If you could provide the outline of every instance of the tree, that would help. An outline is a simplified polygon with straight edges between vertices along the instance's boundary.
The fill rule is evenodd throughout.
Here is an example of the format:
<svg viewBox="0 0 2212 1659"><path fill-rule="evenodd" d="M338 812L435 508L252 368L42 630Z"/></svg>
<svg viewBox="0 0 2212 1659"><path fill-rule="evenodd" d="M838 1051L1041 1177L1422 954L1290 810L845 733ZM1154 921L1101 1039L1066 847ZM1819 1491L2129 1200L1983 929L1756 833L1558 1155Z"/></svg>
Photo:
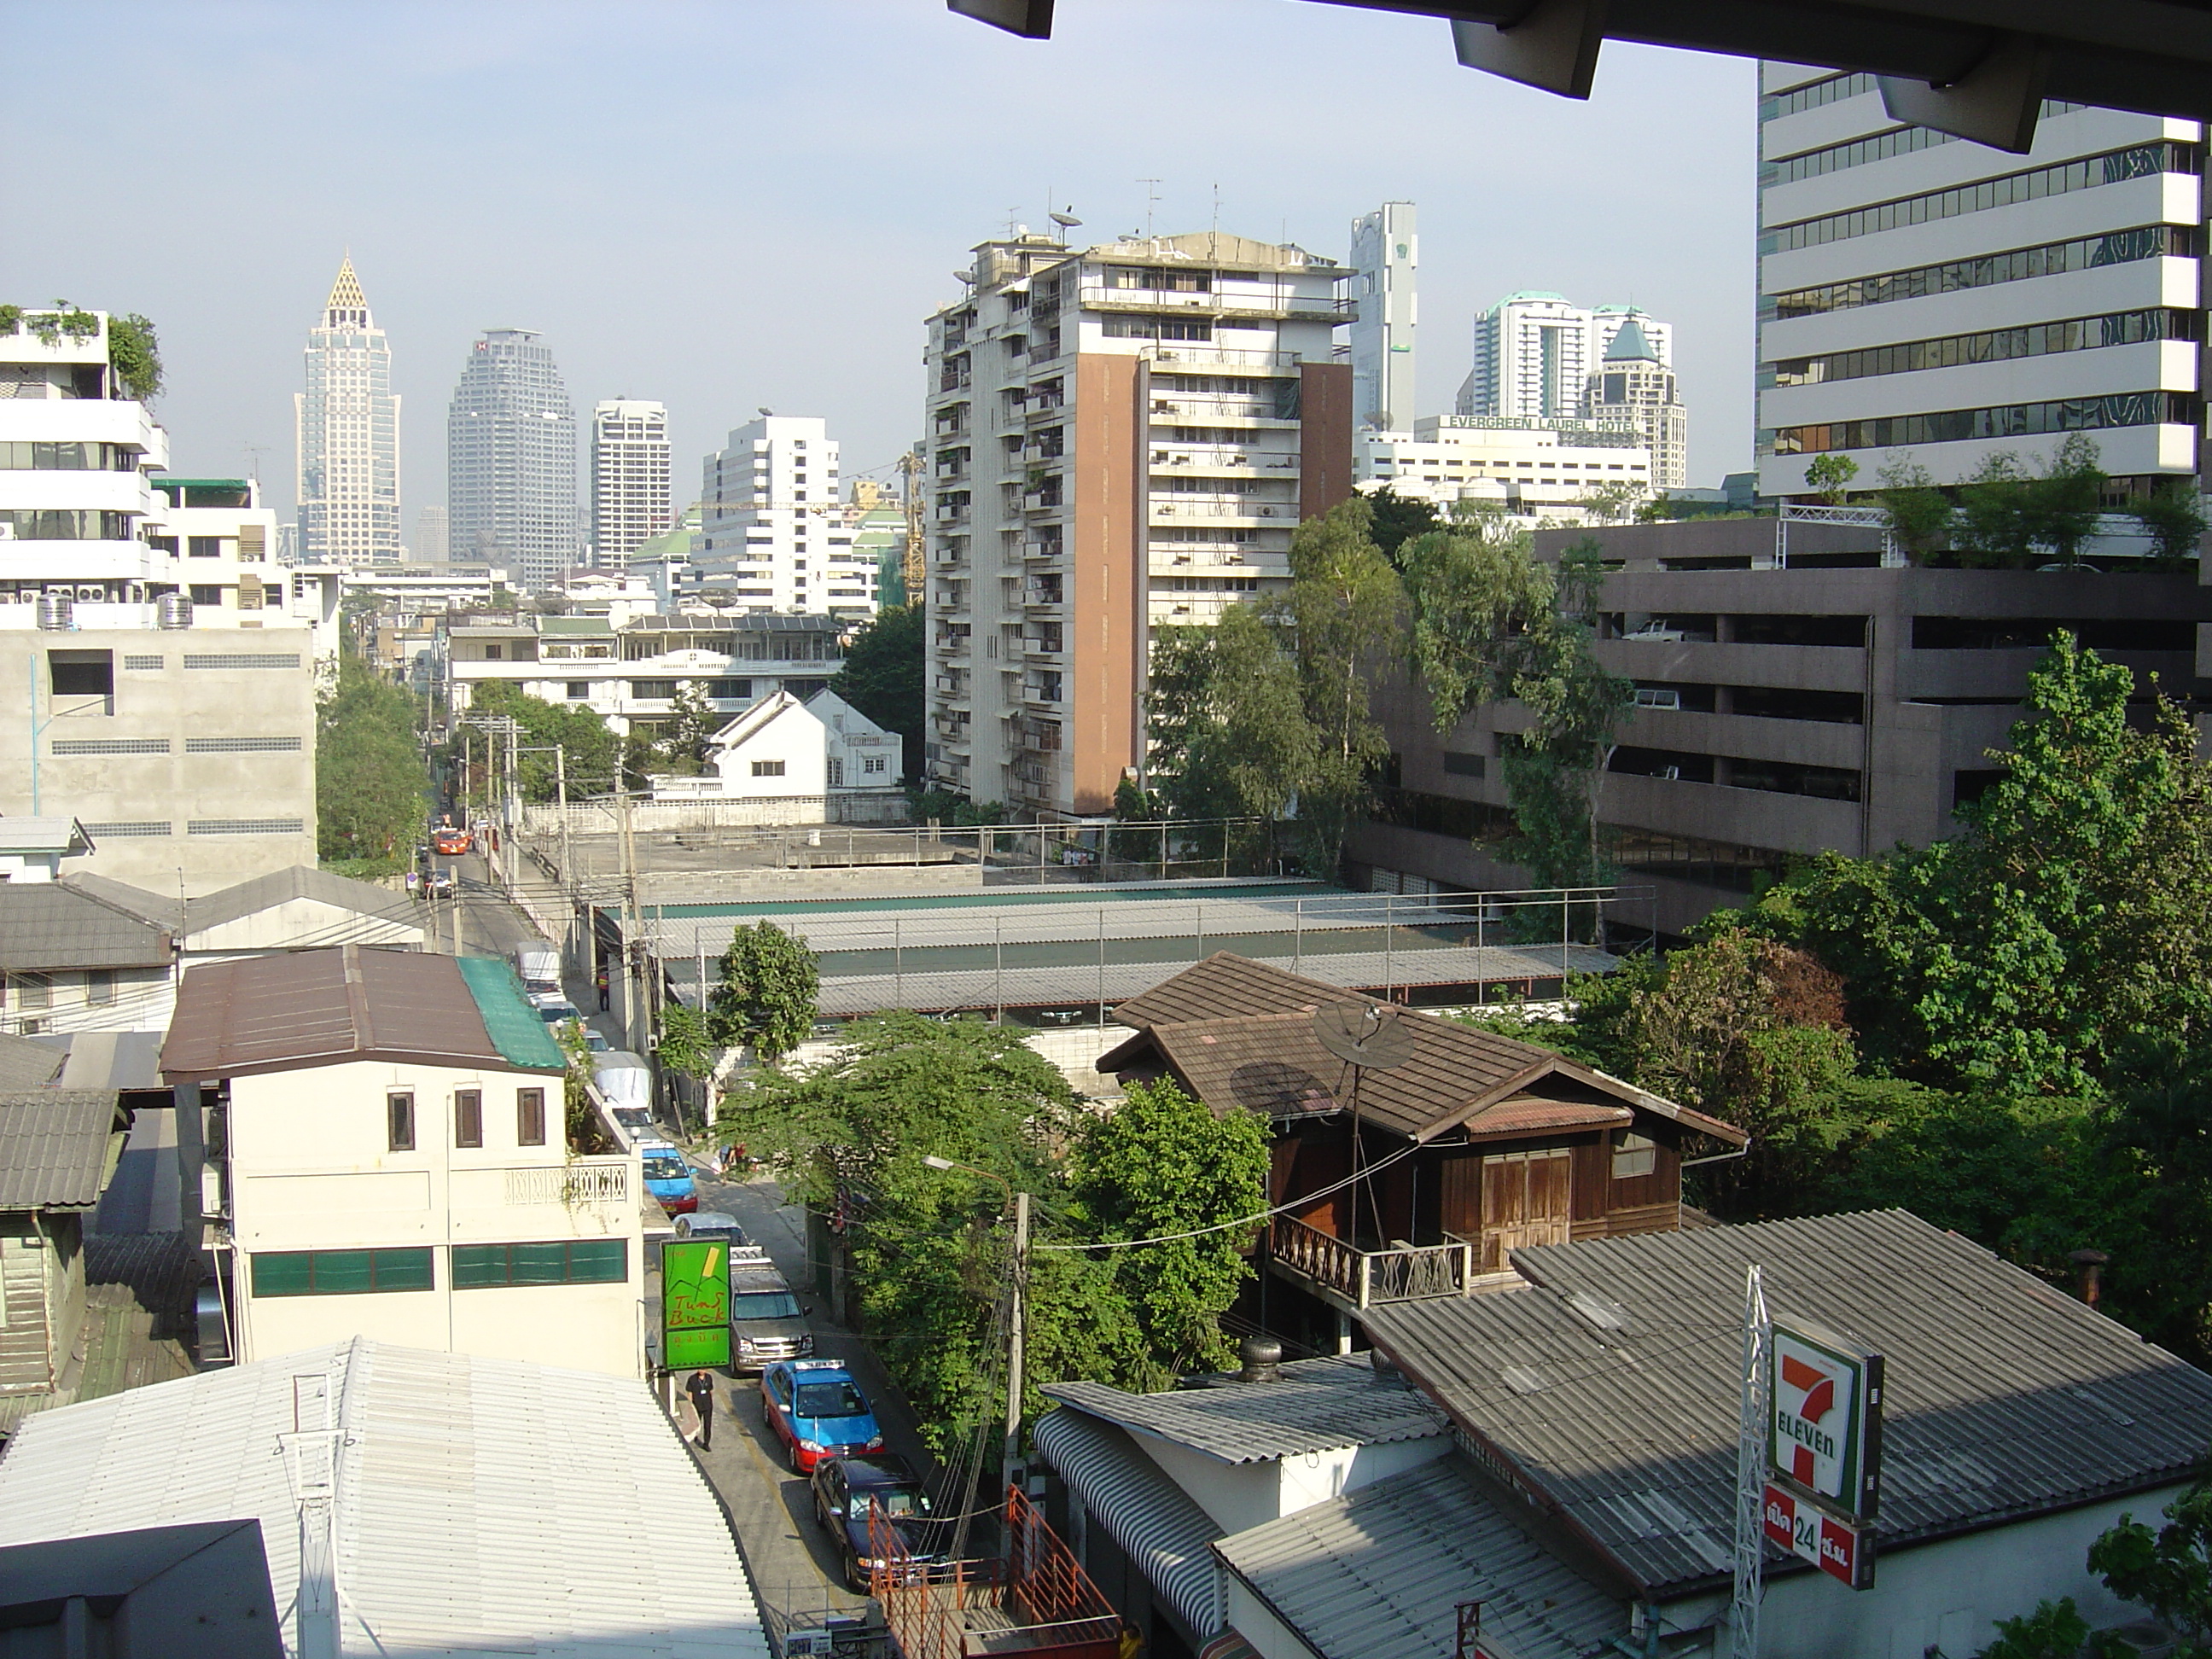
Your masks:
<svg viewBox="0 0 2212 1659"><path fill-rule="evenodd" d="M2152 564L2157 568L2189 569L2197 565L2202 538L2208 526L2201 496L2193 481L2173 479L2161 484L2138 502L2131 514L2153 544Z"/></svg>
<svg viewBox="0 0 2212 1659"><path fill-rule="evenodd" d="M867 719L902 737L904 776L910 781L921 778L926 710L924 690L926 617L919 599L908 605L885 608L854 635L847 648L843 665L830 682L830 689Z"/></svg>
<svg viewBox="0 0 2212 1659"><path fill-rule="evenodd" d="M1178 816L1196 818L1265 818L1277 816L1312 774L1317 744L1295 662L1255 607L1240 604L1225 606L1206 645L1207 670L1203 696L1187 736L1179 775L1163 780L1161 788Z"/></svg>
<svg viewBox="0 0 2212 1659"><path fill-rule="evenodd" d="M2212 1646L2212 1483L2201 1479L2162 1511L2166 1523L2156 1531L2126 1513L2091 1545L2087 1563L2116 1596L2143 1605L2181 1639L2177 1659L2202 1659Z"/></svg>
<svg viewBox="0 0 2212 1659"><path fill-rule="evenodd" d="M1901 453L1893 455L1876 476L1882 487L1875 492L1875 499L1886 515L1891 535L1913 563L1922 563L1945 542L1957 513L1949 499L1935 483L1926 468Z"/></svg>
<svg viewBox="0 0 2212 1659"><path fill-rule="evenodd" d="M108 321L109 359L124 393L132 400L150 404L163 389L163 368L155 325L142 314L111 315Z"/></svg>
<svg viewBox="0 0 2212 1659"><path fill-rule="evenodd" d="M1370 686L1379 672L1400 654L1405 606L1404 592L1395 571L1368 534L1373 514L1366 499L1355 495L1320 517L1304 521L1294 533L1291 548L1291 587L1282 611L1295 629L1296 653L1306 714L1314 730L1313 760L1299 789L1298 817L1308 871L1325 878L1335 872L1345 837L1370 798L1370 775L1389 754L1389 740L1371 711Z"/></svg>
<svg viewBox="0 0 2212 1659"><path fill-rule="evenodd" d="M2069 432L2040 471L2030 492L2033 538L2063 563L2075 562L2081 544L2096 530L2103 490L2107 481L2098 445L2083 433Z"/></svg>
<svg viewBox="0 0 2212 1659"><path fill-rule="evenodd" d="M1217 659L1216 629L1198 626L1170 624L1152 630L1144 703L1147 775L1158 785L1183 774L1193 738L1201 725L1211 718L1211 694Z"/></svg>
<svg viewBox="0 0 2212 1659"><path fill-rule="evenodd" d="M364 875L389 873L405 866L428 817L427 776L417 730L419 707L410 693L381 679L349 648L340 654L337 684L319 702L316 759L319 854L322 860Z"/></svg>
<svg viewBox="0 0 2212 1659"><path fill-rule="evenodd" d="M1583 514L1586 520L1603 526L1632 522L1638 515L1649 493L1645 486L1622 479L1585 488L1576 502Z"/></svg>
<svg viewBox="0 0 2212 1659"><path fill-rule="evenodd" d="M694 776L702 771L712 751L714 737L728 721L728 718L714 709L702 681L686 680L679 684L671 706L672 719L659 732L656 742L657 757L674 774Z"/></svg>
<svg viewBox="0 0 2212 1659"><path fill-rule="evenodd" d="M1395 566L1405 542L1437 528L1440 521L1435 505L1421 498L1399 495L1392 486L1387 484L1366 495L1371 515L1367 532L1375 544Z"/></svg>
<svg viewBox="0 0 2212 1659"><path fill-rule="evenodd" d="M1825 453L1817 456L1806 468L1806 483L1827 505L1842 505L1848 497L1850 483L1858 476L1860 469L1856 461L1849 456L1838 453Z"/></svg>
<svg viewBox="0 0 2212 1659"><path fill-rule="evenodd" d="M1960 565L1969 568L2021 568L2031 562L2035 520L2032 494L2033 482L2012 451L1988 453L1960 488L1953 539Z"/></svg>
<svg viewBox="0 0 2212 1659"><path fill-rule="evenodd" d="M507 682L489 681L473 687L469 713L513 717L519 725L518 750L538 751L518 754L518 783L525 801L544 803L556 799L559 780L555 745L565 751L567 787L571 798L613 793L619 743L600 716L587 708L572 708L538 698ZM473 731L467 740L470 752L481 765L486 754L487 734ZM458 734L449 753L458 761L462 745ZM647 758L641 751L632 757L635 763Z"/></svg>
<svg viewBox="0 0 2212 1659"><path fill-rule="evenodd" d="M2041 1601L2030 1614L1995 1621L1998 1638L1979 1650L1975 1659L2075 1659L2090 1638L2090 1627L2080 1615L2072 1598Z"/></svg>
<svg viewBox="0 0 2212 1659"><path fill-rule="evenodd" d="M817 1013L819 969L814 954L803 942L764 919L750 926L738 925L719 961L720 981L709 999L707 1025L712 1039L725 1048L750 1046L761 1061L771 1066L807 1038Z"/></svg>

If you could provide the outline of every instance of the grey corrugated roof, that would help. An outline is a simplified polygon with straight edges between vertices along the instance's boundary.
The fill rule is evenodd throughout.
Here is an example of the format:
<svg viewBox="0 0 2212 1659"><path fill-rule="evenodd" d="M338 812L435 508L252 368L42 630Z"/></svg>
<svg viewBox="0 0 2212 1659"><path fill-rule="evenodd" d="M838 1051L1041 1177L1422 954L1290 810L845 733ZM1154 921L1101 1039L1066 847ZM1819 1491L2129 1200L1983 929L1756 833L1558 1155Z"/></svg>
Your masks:
<svg viewBox="0 0 2212 1659"><path fill-rule="evenodd" d="M769 1647L744 1565L714 1494L649 1393L633 1380L529 1364L407 1349L359 1338L46 1412L26 1421L0 1462L0 1546L210 1520L258 1519L278 1607L289 1607L298 1587L298 1522L277 1437L295 1428L294 1376L327 1376L343 1437L337 1469L341 1515L335 1549L343 1655L619 1654L641 1659L767 1659Z"/></svg>
<svg viewBox="0 0 2212 1659"><path fill-rule="evenodd" d="M1227 1622L1221 1567L1208 1547L1223 1529L1121 1430L1073 1410L1047 1412L1034 1429L1035 1443L1091 1513L1203 1642L1218 1633Z"/></svg>
<svg viewBox="0 0 2212 1659"><path fill-rule="evenodd" d="M1457 1607L1467 1601L1480 1601L1483 1650L1523 1659L1577 1659L1627 1635L1628 1608L1540 1547L1480 1492L1454 1456L1221 1540L1214 1549L1276 1615L1325 1659L1432 1659L1457 1651Z"/></svg>
<svg viewBox="0 0 2212 1659"><path fill-rule="evenodd" d="M193 934L295 899L307 899L420 930L422 925L416 907L404 896L371 884L343 878L313 866L295 864L191 901L185 907L185 932Z"/></svg>
<svg viewBox="0 0 2212 1659"><path fill-rule="evenodd" d="M1086 1381L1046 1384L1043 1394L1097 1418L1185 1446L1231 1464L1273 1460L1335 1448L1416 1439L1446 1432L1447 1419L1426 1396L1376 1372L1365 1357L1334 1356L1284 1364L1279 1382L1261 1384L1224 1380L1216 1385L1145 1395Z"/></svg>
<svg viewBox="0 0 2212 1659"><path fill-rule="evenodd" d="M0 1033L0 1091L34 1089L52 1082L64 1062L65 1053L35 1040Z"/></svg>
<svg viewBox="0 0 2212 1659"><path fill-rule="evenodd" d="M1656 1590L1725 1578L1730 1568L1741 1312L1747 1267L1759 1263L1772 1316L1808 1319L1869 1342L1888 1357L1881 1536L1887 1547L2170 1484L2190 1477L2212 1439L2212 1377L1965 1239L1895 1210L1603 1240L1514 1252L1513 1263L1534 1285L1521 1293L1391 1305L1361 1316L1370 1337L1455 1418L1555 1499L1637 1579Z"/></svg>
<svg viewBox="0 0 2212 1659"><path fill-rule="evenodd" d="M161 927L65 883L0 884L0 971L34 971L166 965L171 961L170 939Z"/></svg>
<svg viewBox="0 0 2212 1659"><path fill-rule="evenodd" d="M41 1088L0 1092L0 1211L88 1209L96 1205L127 1121L112 1091Z"/></svg>
<svg viewBox="0 0 2212 1659"><path fill-rule="evenodd" d="M63 877L64 885L84 892L120 911L173 931L181 923L184 909L183 901L173 894L167 896L94 872L72 872Z"/></svg>

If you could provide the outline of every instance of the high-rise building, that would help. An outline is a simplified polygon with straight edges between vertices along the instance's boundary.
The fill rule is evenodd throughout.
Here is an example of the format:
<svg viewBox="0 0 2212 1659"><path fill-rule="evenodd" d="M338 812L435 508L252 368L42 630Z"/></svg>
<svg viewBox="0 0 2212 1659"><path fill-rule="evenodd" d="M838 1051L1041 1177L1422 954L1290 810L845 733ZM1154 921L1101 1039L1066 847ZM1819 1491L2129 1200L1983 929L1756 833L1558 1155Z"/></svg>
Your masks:
<svg viewBox="0 0 2212 1659"><path fill-rule="evenodd" d="M504 566L526 589L538 591L555 585L579 556L575 413L550 351L532 330L488 330L474 343L450 406L448 429L449 553L455 560Z"/></svg>
<svg viewBox="0 0 2212 1659"><path fill-rule="evenodd" d="M738 603L749 610L818 613L854 617L871 616L877 607L874 559L856 554L838 477L839 448L821 418L764 416L729 433L726 447L703 463L701 530L693 538L689 590L703 598Z"/></svg>
<svg viewBox="0 0 2212 1659"><path fill-rule="evenodd" d="M2202 124L2046 101L2028 155L2016 156L1890 119L1875 77L1768 62L1761 69L1758 457L1762 495L1802 494L1808 465L1824 453L1851 458L1865 489L1893 457L1922 466L1941 484L1969 476L1991 451L2008 450L2032 466L2076 431L2095 441L2118 495L2197 472L2201 425Z"/></svg>
<svg viewBox="0 0 2212 1659"><path fill-rule="evenodd" d="M416 537L411 550L413 562L420 563L441 563L448 562L450 554L449 530L447 509L441 505L425 504L417 509Z"/></svg>
<svg viewBox="0 0 2212 1659"><path fill-rule="evenodd" d="M1580 307L1555 293L1531 290L1510 294L1476 317L1474 332L1474 368L1457 396L1457 414L1549 419L1581 416L1587 379L1624 325L1633 319L1664 368L1673 368L1671 328L1634 307Z"/></svg>
<svg viewBox="0 0 2212 1659"><path fill-rule="evenodd" d="M1353 222L1350 262L1355 272L1356 318L1350 325L1348 338L1353 374L1355 423L1360 429L1408 432L1416 418L1415 395L1418 248L1415 205L1408 202L1389 202Z"/></svg>
<svg viewBox="0 0 2212 1659"><path fill-rule="evenodd" d="M1127 239L1084 249L1024 230L976 247L965 294L930 318L928 347L927 777L933 785L1019 811L1106 812L1121 779L1146 764L1140 711L1152 630L1165 624L1210 624L1225 607L1286 588L1291 531L1351 494L1352 409L1351 365L1331 360L1350 269L1301 250L1220 233Z"/></svg>
<svg viewBox="0 0 2212 1659"><path fill-rule="evenodd" d="M668 529L672 518L671 455L665 404L616 398L597 403L592 414L590 451L592 563L603 568L620 568L640 544Z"/></svg>
<svg viewBox="0 0 2212 1659"><path fill-rule="evenodd" d="M1631 316L1616 329L1588 384L1584 406L1586 416L1595 422L1630 421L1638 428L1651 461L1651 483L1662 491L1686 486L1686 416L1680 399L1674 371L1664 366L1637 318Z"/></svg>
<svg viewBox="0 0 2212 1659"><path fill-rule="evenodd" d="M391 391L391 357L386 333L375 325L349 256L343 262L318 326L311 330L306 350L306 390L295 397L300 561L353 567L398 561L401 544L399 445L400 398Z"/></svg>

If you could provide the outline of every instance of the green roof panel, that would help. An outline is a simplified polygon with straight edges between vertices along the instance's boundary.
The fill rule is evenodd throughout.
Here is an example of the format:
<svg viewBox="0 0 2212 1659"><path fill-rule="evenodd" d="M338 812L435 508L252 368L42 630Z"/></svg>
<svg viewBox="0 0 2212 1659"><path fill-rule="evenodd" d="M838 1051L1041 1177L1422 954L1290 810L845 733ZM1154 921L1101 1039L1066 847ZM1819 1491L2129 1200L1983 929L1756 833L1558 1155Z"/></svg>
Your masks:
<svg viewBox="0 0 2212 1659"><path fill-rule="evenodd" d="M528 1068L564 1070L568 1061L556 1040L529 1000L519 977L502 958L463 957L456 961L493 1044L511 1064Z"/></svg>

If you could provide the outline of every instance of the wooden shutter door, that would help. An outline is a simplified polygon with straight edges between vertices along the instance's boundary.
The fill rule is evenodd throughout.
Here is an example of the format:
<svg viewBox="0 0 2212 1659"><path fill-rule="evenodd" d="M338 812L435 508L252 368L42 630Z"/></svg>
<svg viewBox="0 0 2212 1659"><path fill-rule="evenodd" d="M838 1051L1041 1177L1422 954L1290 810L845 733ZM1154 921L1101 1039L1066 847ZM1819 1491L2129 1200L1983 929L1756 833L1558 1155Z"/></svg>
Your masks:
<svg viewBox="0 0 2212 1659"><path fill-rule="evenodd" d="M1569 1243L1571 1237L1571 1191L1570 1154L1563 1151L1553 1155L1532 1157L1527 1165L1528 1175L1528 1202L1522 1244L1534 1245Z"/></svg>

